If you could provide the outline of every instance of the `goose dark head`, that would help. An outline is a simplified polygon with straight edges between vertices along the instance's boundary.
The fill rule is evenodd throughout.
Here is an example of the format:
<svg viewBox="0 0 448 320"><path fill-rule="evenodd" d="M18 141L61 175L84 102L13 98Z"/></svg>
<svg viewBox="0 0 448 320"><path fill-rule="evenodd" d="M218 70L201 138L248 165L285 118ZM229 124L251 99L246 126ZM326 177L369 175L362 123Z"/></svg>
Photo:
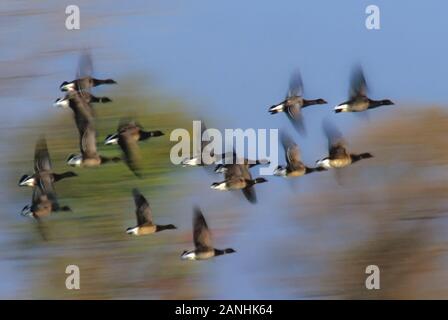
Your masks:
<svg viewBox="0 0 448 320"><path fill-rule="evenodd" d="M326 100L322 99L317 99L316 102L316 104L327 104L328 102Z"/></svg>
<svg viewBox="0 0 448 320"><path fill-rule="evenodd" d="M254 180L254 181L256 184L268 182L268 180L264 178L260 177L259 177L255 179Z"/></svg>
<svg viewBox="0 0 448 320"><path fill-rule="evenodd" d="M382 105L394 105L394 104L391 100L387 99L383 100L381 102Z"/></svg>

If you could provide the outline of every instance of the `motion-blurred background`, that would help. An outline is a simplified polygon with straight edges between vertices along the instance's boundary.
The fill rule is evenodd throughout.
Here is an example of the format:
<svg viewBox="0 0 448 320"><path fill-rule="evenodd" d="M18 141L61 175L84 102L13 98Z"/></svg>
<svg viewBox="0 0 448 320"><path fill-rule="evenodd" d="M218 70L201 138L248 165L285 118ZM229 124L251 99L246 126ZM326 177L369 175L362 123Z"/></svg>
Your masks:
<svg viewBox="0 0 448 320"><path fill-rule="evenodd" d="M257 299L360 298L448 298L447 266L447 159L448 112L446 83L448 46L444 40L448 26L448 4L442 1L274 1L94 1L29 1L3 0L0 4L0 107L0 179L0 298L66 299L183 298ZM257 187L258 205L251 205L237 194L211 191L210 184L221 179L200 168L177 168L169 162L169 131L180 126L191 130L191 119L205 119L209 128L279 128L289 131L300 146L305 163L310 165L328 153L320 122L326 117L341 129L353 152L372 152L376 157L344 169L342 185L338 185L332 172L308 175L292 183L277 177L267 177L269 182ZM74 169L81 176L59 182L56 187L61 203L70 205L74 212L55 214L44 222L49 241L42 241L34 222L19 215L21 208L31 201L31 190L16 186L21 174L32 172L35 141L40 134L46 135L55 171L64 171L66 155L78 151L78 138L70 110L55 109L51 104L62 95L57 88L63 80L74 80L80 51L87 48L92 52L95 77L117 79L118 85L92 90L98 96L106 95L114 99L112 104L97 105L99 141L115 130L121 116L135 115L146 129L165 131L166 136L142 144L146 178L138 181L123 164L112 164L96 169ZM307 137L296 135L284 115L270 116L266 109L284 97L291 72L300 66L307 98L324 98L330 103L304 110ZM368 117L332 113L332 107L347 98L350 70L355 62L363 65L372 98L390 98L398 105L369 111ZM192 248L191 216L193 203L201 206L212 230L217 247L234 247L238 253L199 263L181 262L179 256L182 250ZM134 207L130 189L137 186L150 201L156 221L162 224L175 223L180 229L140 238L130 237L123 231L135 224ZM65 267L71 263L81 267L81 291L65 289ZM81 12L81 31L65 30L65 6L77 4ZM365 8L372 3L381 9L381 30L368 31L365 26ZM366 265L377 264L381 271L381 290L365 290ZM119 148L99 148L108 155L119 155Z"/></svg>

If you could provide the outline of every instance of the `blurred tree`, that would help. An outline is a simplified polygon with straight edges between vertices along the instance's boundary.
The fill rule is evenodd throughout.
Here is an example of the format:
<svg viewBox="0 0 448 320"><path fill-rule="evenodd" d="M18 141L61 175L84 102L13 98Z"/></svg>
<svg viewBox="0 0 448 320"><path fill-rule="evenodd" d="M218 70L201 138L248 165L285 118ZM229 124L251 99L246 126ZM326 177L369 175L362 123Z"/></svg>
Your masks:
<svg viewBox="0 0 448 320"><path fill-rule="evenodd" d="M447 248L446 221L448 187L445 180L445 167L448 161L448 153L445 138L448 134L448 112L439 108L422 108L403 111L399 114L372 122L354 136L353 149L367 149L376 156L371 161L344 169L344 184L340 187L331 179L319 181L318 194L306 194L288 204L295 207L300 206L300 211L290 211L305 231L288 249L295 254L282 256L286 261L304 264L305 271L295 281L297 294L313 297L350 298L361 299L376 298L397 299L448 298L448 286L441 280L447 276L446 254ZM366 267L373 264L379 266L381 273L381 290L369 290L365 289Z"/></svg>
<svg viewBox="0 0 448 320"><path fill-rule="evenodd" d="M57 182L56 187L61 202L72 207L73 213L57 213L45 221L43 228L48 238L46 242L41 239L33 221L22 221L15 226L15 230L20 236L19 259L25 259L24 270L32 289L29 293L31 298L78 298L91 299L114 298L195 298L195 287L182 285L192 266L179 261L180 245L173 245L189 238L191 230L181 230L144 237L133 238L125 234L126 227L135 225L134 204L130 189L137 187L145 194L154 210L155 218L160 224L177 222L171 195L180 198L188 196L189 188L182 188L182 172L170 162L169 155L172 144L168 139L173 128L191 128L191 122L181 105L175 100L148 93L141 95L142 89L133 81L121 79L119 86L109 89L105 94L113 99L112 103L96 105L98 135L97 140L100 153L108 156L122 154L118 146L104 146L103 141L107 134L115 132L119 121L123 117L131 117L139 121L144 128L150 130L162 130L166 135L140 143L143 161L143 179L137 179L124 163L112 163L96 168L81 168L73 169L80 175L69 181ZM13 142L16 146L15 153L9 162L11 175L10 183L15 185L18 172L32 171L34 140L41 132L46 135L55 172L66 170L65 159L69 153L79 153L79 138L73 119L72 110L56 109L47 109L48 116L37 121L27 128L21 128ZM65 267L70 264L79 265L81 274L81 290L68 291L65 287ZM31 202L31 190L20 189L17 201Z"/></svg>

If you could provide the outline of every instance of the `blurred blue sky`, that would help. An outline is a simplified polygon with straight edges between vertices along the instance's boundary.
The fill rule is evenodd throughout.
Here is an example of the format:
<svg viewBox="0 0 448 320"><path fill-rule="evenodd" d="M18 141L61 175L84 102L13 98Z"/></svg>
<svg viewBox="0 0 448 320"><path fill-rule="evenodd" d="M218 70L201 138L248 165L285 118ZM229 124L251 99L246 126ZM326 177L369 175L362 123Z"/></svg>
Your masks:
<svg viewBox="0 0 448 320"><path fill-rule="evenodd" d="M115 65L114 75L137 71L152 80L146 84L150 88L153 84L195 107L195 114L218 119L209 125L220 127L291 128L283 115L269 116L267 108L284 97L292 69L301 68L306 96L326 99L329 104L304 111L310 135L318 139L321 135L320 122L323 116L333 116L328 109L347 98L350 71L354 63L362 63L373 98L389 97L398 103L415 104L422 102L441 104L448 99L444 81L448 66L445 62L448 47L443 40L448 24L445 14L448 5L442 1L406 3L402 1L372 1L347 0L343 2L325 1L248 1L242 2L174 1L140 1L113 6L80 7L82 22L99 14L105 16L92 27L81 25L81 31L64 31L62 39L53 39L57 47L58 41L76 46L93 47L97 75L110 74L103 66ZM78 58L75 53L53 63L51 67L58 77L71 78ZM365 26L365 9L370 4L378 5L381 11L381 30L367 30ZM342 114L338 118L341 127L349 128L356 116ZM310 145L301 140L303 147L312 151L317 146L325 146L321 141L312 139ZM385 112L384 108L370 113L373 118ZM50 81L47 88L55 91ZM325 150L320 148L316 151L319 155Z"/></svg>
<svg viewBox="0 0 448 320"><path fill-rule="evenodd" d="M351 66L360 62L364 69L372 98L391 98L398 106L371 111L370 122L418 103L444 104L448 99L445 80L448 73L448 47L445 38L448 27L448 3L444 1L389 1L385 0L303 1L292 0L276 1L148 1L104 2L94 5L81 1L81 31L62 31L62 38L51 37L51 31L37 24L42 16L25 17L17 21L21 28L1 31L1 36L10 47L0 54L2 63L18 56L32 55L34 33L46 33L53 49L60 43L93 48L96 76L111 76L116 79L136 71L149 77L148 86L154 85L193 106L192 113L211 119L210 127L229 128L284 128L294 135L300 146L306 163L311 164L326 153L326 144L321 131L321 120L328 115L342 128L348 140L363 122L356 116L349 114L332 115L331 108L347 98ZM263 234L264 225L272 223L280 228L288 224L278 217L278 196L290 186L272 176L268 186L260 186L258 193L261 200L258 206L245 206L248 226L240 236L229 243L239 251L253 253L221 259L203 267L215 270L217 287L215 298L287 298L289 293L273 288L260 287L258 280L264 274L278 271L257 264L257 257L269 259L269 251L263 251L263 245L269 246L269 237ZM304 111L308 134L306 138L296 135L284 115L270 116L266 109L284 97L291 72L300 67L304 83L306 97L326 99L330 104L311 108ZM51 103L45 106L43 101L53 101L57 94L58 82L38 84L29 89L41 92L40 108L27 94L2 98L3 104L8 103L13 111L5 115L3 122L10 125L31 117L43 108L51 108ZM51 64L49 73L55 72L54 79L73 79L78 55L69 54ZM367 30L365 26L365 8L372 3L379 6L381 14L381 30ZM100 13L103 17L92 27L82 21ZM59 1L50 8L63 12L67 1ZM241 270L253 270L250 276L241 275ZM205 188L211 182L205 179ZM103 68L112 65L114 69Z"/></svg>

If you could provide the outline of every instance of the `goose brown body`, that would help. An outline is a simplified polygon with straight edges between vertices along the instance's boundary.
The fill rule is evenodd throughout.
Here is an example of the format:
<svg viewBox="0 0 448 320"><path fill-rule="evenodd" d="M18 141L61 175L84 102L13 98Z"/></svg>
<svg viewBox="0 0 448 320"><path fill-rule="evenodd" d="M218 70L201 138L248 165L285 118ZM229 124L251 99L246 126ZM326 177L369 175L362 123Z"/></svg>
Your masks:
<svg viewBox="0 0 448 320"><path fill-rule="evenodd" d="M173 229L177 228L172 224L166 225L157 225L153 223L152 216L152 211L148 202L144 196L143 196L136 187L133 191L133 196L136 208L135 212L137 219L137 226L127 229L127 234L132 234L138 236L146 235L166 230Z"/></svg>
<svg viewBox="0 0 448 320"><path fill-rule="evenodd" d="M290 136L282 132L281 137L282 145L285 151L285 158L287 163L285 167L279 166L274 172L275 175L289 177L299 177L312 172L317 171L321 171L326 170L320 167L314 168L310 168L304 165L301 159L300 149L296 143L292 140Z"/></svg>
<svg viewBox="0 0 448 320"><path fill-rule="evenodd" d="M22 215L28 215L38 220L45 217L49 216L52 212L65 211L70 211L71 209L67 206L60 206L57 199L55 192L47 193L38 185L33 188L32 202L31 205L25 206L22 211Z"/></svg>
<svg viewBox="0 0 448 320"><path fill-rule="evenodd" d="M256 203L256 194L253 186L258 183L268 182L263 178L259 178L253 179L250 173L248 166L241 164L230 164L226 165L226 169L224 172L224 181L212 183L211 188L225 191L232 190L241 190L248 201L252 203Z"/></svg>
<svg viewBox="0 0 448 320"><path fill-rule="evenodd" d="M67 81L63 82L60 86L61 91L76 91L87 90L93 87L95 87L104 84L114 84L117 82L112 79L97 79L90 76L84 76L86 77L79 78L71 81Z"/></svg>
<svg viewBox="0 0 448 320"><path fill-rule="evenodd" d="M158 130L154 131L144 131L141 125L134 121L126 120L122 119L119 125L116 133L107 136L104 143L107 145L114 144L118 144L123 152L125 162L130 169L137 177L141 177L141 154L138 142L149 139L151 137L163 136L162 132Z"/></svg>
<svg viewBox="0 0 448 320"><path fill-rule="evenodd" d="M272 114L280 113L281 112L285 112L288 118L291 122L297 131L304 133L305 129L301 109L313 105L324 104L328 103L323 99L318 99L308 100L303 98L303 84L301 76L299 71L297 71L292 74L289 85L289 89L287 93L286 97L281 103L271 106L268 111Z"/></svg>
<svg viewBox="0 0 448 320"><path fill-rule="evenodd" d="M351 85L349 95L350 96L349 100L339 104L334 109L335 113L344 112L360 112L386 105L391 105L395 104L389 99L377 100L373 100L367 97L367 92L368 90L366 81L361 67L357 66L352 73Z"/></svg>
<svg viewBox="0 0 448 320"><path fill-rule="evenodd" d="M195 248L194 250L186 251L182 252L181 258L185 260L206 260L216 256L232 253L236 251L231 248L224 249L222 250L214 248L210 230L201 211L198 207L194 207L193 224L193 240Z"/></svg>
<svg viewBox="0 0 448 320"><path fill-rule="evenodd" d="M89 123L85 129L80 142L80 147L82 155L82 166L87 167L93 167L102 164L102 159L97 150L96 141L96 132L93 126L93 123Z"/></svg>
<svg viewBox="0 0 448 320"><path fill-rule="evenodd" d="M38 219L49 216L53 210L53 205L47 194L44 194L42 190L39 186L36 186L33 191L32 205L31 208L32 216L37 219Z"/></svg>
<svg viewBox="0 0 448 320"><path fill-rule="evenodd" d="M348 152L345 146L345 142L341 134L337 128L333 126L330 122L326 121L323 126L325 134L328 140L329 156L321 160L316 161L318 165L327 169L332 168L342 168L347 166L362 159L366 159L374 157L369 153L353 154Z"/></svg>
<svg viewBox="0 0 448 320"><path fill-rule="evenodd" d="M118 157L109 158L101 156L97 151L96 138L97 133L96 132L95 125L93 119L81 119L81 123L79 123L80 133L80 148L81 154L77 155L71 154L67 160L68 164L73 166L90 167L95 167L111 161L116 162L122 159Z"/></svg>
<svg viewBox="0 0 448 320"><path fill-rule="evenodd" d="M54 188L53 183L62 179L70 177L77 176L76 173L69 171L61 174L53 173L52 168L51 161L45 137L40 137L36 143L34 157L34 173L31 175L23 175L19 182L19 186L27 186L34 187L38 185L45 190L49 192L52 192Z"/></svg>

